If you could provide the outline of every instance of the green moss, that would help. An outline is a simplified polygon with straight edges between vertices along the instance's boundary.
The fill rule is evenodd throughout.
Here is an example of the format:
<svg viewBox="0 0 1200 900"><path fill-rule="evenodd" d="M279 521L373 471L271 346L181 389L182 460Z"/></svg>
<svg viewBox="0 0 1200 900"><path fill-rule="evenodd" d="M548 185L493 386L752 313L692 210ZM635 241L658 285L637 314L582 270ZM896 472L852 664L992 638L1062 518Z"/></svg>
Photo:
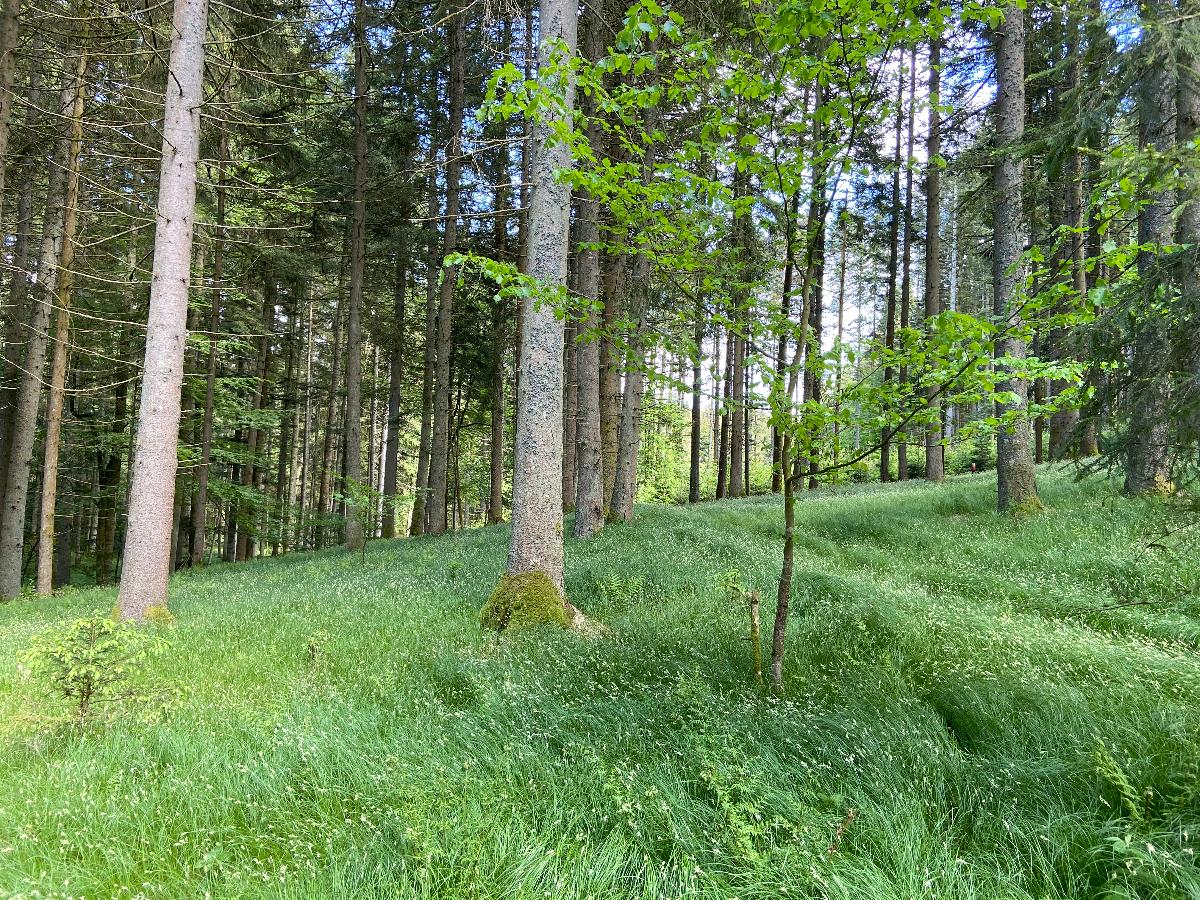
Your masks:
<svg viewBox="0 0 1200 900"><path fill-rule="evenodd" d="M561 591L548 576L540 572L529 572L514 575L506 574L501 577L487 603L481 611L480 618L482 627L499 632L509 628L523 628L542 625L568 626L566 610Z"/></svg>

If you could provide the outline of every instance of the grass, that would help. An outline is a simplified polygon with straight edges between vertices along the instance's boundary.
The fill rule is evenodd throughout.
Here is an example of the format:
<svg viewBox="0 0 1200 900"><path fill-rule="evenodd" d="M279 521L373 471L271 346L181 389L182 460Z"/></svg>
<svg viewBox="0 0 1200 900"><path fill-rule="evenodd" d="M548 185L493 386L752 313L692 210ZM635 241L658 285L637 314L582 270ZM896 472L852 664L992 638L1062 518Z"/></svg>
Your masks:
<svg viewBox="0 0 1200 900"><path fill-rule="evenodd" d="M730 572L763 593L768 628L781 542L782 509L771 497L688 508L644 507L633 525L611 527L590 543L568 542L566 586L573 601L611 630L599 640L548 629L498 640L480 631L477 616L503 567L507 529L371 544L364 559L338 551L220 567L173 580L171 649L145 677L185 692L164 716L114 707L105 722L84 730L47 725L45 717L66 711L14 661L36 632L113 604L103 589L0 607L0 895L17 897L556 898L971 898L1200 897L1200 872L1194 858L1200 803L1200 561L1194 553L1146 550L1164 509L1116 499L1109 483L1042 471L1047 511L1018 521L997 518L990 478L817 494L799 504L797 568L785 698L768 698L751 680L747 613L720 586Z"/></svg>

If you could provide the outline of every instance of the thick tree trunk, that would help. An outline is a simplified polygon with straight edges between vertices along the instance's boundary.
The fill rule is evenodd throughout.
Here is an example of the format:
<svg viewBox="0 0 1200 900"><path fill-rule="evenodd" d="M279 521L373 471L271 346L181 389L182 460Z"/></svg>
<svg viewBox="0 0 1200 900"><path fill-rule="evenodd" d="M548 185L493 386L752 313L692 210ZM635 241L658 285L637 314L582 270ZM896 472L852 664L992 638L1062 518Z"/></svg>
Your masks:
<svg viewBox="0 0 1200 900"><path fill-rule="evenodd" d="M504 479L505 414L505 357L508 344L507 321L502 297L497 296L493 303L492 312L489 369L490 416L488 449L489 455L489 497L487 507L487 521L489 525L502 523L504 519L503 495ZM506 140L496 154L494 176L494 197L497 214L494 220L494 239L497 258L502 261L508 261L508 214L500 214L510 204L509 177L509 155ZM505 33L511 39L511 26L506 22Z"/></svg>
<svg viewBox="0 0 1200 900"><path fill-rule="evenodd" d="M119 600L121 618L140 620L153 608L166 606L170 545L170 523L176 468L194 215L207 12L207 0L175 0L169 78L165 93L162 154L153 269L142 391Z"/></svg>
<svg viewBox="0 0 1200 900"><path fill-rule="evenodd" d="M512 529L507 568L508 576L541 575L562 592L563 560L561 485L564 328L550 304L526 308L522 341L523 372L520 384L513 482ZM551 123L535 122L533 128L532 192L529 223L530 275L551 291L566 286L571 189L558 176L572 165L567 146L551 141ZM558 47L573 55L576 46L577 6L567 0L540 0L539 69L548 70L557 63ZM570 118L574 99L574 78L567 75L561 116Z"/></svg>
<svg viewBox="0 0 1200 900"><path fill-rule="evenodd" d="M615 477L619 437L621 405L621 376L618 356L612 338L625 303L628 278L628 259L624 253L607 257L602 287L603 297L602 324L603 336L600 343L600 399L602 478L605 503L611 498Z"/></svg>
<svg viewBox="0 0 1200 900"><path fill-rule="evenodd" d="M79 189L84 97L87 60L86 46L82 46L77 57L74 81L74 95L71 108L71 129L63 233L56 286L57 310L51 373L46 412L38 546L36 590L39 595L51 595L55 586L55 541L60 529L56 525L59 461L67 369L73 273L80 199ZM81 46L86 43L86 32L80 35Z"/></svg>
<svg viewBox="0 0 1200 900"><path fill-rule="evenodd" d="M445 533L447 526L447 501L449 454L451 434L450 405L454 307L457 267L443 264L440 298L437 323L433 429L431 439L428 500L429 532L435 534ZM449 37L451 46L449 105L449 142L446 152L446 206L443 257L456 253L460 195L465 64L465 10L459 10L452 18Z"/></svg>
<svg viewBox="0 0 1200 900"><path fill-rule="evenodd" d="M1019 266L1024 246L1024 227L1021 203L1024 164L1017 148L1024 135L1025 114L1024 11L1014 4L1005 8L1004 21L996 35L996 66L998 89L995 105L996 159L993 167L994 193L993 264L993 312L1003 331L996 343L997 357L1021 360L1026 354L1025 342L1017 333L1021 314L1018 304L1022 277ZM997 416L1014 416L1012 427L1001 427L997 433L997 464L998 508L1002 512L1038 503L1028 415L1028 381L1002 373L996 391L1010 397L996 403Z"/></svg>
<svg viewBox="0 0 1200 900"><path fill-rule="evenodd" d="M926 211L926 237L924 303L924 315L927 322L941 314L941 253L940 232L941 210L941 171L939 162L941 146L940 99L940 36L931 38L928 79L929 109L928 135L926 142L927 167L925 189ZM942 444L941 406L935 388L931 387L926 394L932 421L926 426L925 443L926 460L925 477L931 481L941 481L945 478L944 448Z"/></svg>

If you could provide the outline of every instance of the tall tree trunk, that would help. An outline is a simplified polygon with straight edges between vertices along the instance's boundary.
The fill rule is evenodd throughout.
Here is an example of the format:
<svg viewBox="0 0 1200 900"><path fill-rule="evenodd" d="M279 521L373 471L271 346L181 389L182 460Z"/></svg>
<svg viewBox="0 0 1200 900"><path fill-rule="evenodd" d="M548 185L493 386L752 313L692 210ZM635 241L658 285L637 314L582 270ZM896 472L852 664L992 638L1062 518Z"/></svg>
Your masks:
<svg viewBox="0 0 1200 900"><path fill-rule="evenodd" d="M457 268L443 264L442 281L437 323L435 381L428 498L429 532L435 534L445 533L447 526L447 506L449 454L452 424L450 416L451 372L455 289ZM450 22L449 142L446 152L446 206L443 257L456 253L460 195L465 65L465 9L459 9Z"/></svg>
<svg viewBox="0 0 1200 900"><path fill-rule="evenodd" d="M383 510L382 537L386 539L394 538L396 534L401 413L400 409L403 383L404 344L406 339L406 306L408 271L407 247L402 240L397 252L394 291L394 307L391 346L389 360L389 389L387 419L387 432L384 455L383 476ZM402 219L407 222L408 214L406 209L402 214Z"/></svg>
<svg viewBox="0 0 1200 900"><path fill-rule="evenodd" d="M727 326L725 340L725 366L722 381L722 391L719 404L721 410L719 430L719 445L717 457L716 499L723 499L728 496L730 443L730 412L732 373L734 352L734 335L732 329Z"/></svg>
<svg viewBox="0 0 1200 900"><path fill-rule="evenodd" d="M528 305L524 316L521 353L523 365L518 401L520 407L515 442L511 538L507 566L508 577L539 573L561 592L563 583L562 496L561 483L563 368L564 327L549 305ZM529 226L531 276L551 290L566 286L571 189L558 175L572 164L567 146L551 140L552 123L534 122L533 129L532 191ZM559 48L573 56L576 46L577 6L567 0L540 0L539 69L547 72L558 63ZM569 121L574 101L574 77L567 74L560 116Z"/></svg>
<svg viewBox="0 0 1200 900"><path fill-rule="evenodd" d="M941 210L941 180L940 157L941 144L940 99L940 64L941 42L940 35L931 38L928 77L929 115L926 151L927 164L925 189L926 211L926 237L924 303L924 314L927 324L941 313L941 251L940 232ZM927 404L931 412L925 435L926 461L925 474L927 481L941 481L945 478L944 448L942 444L942 411L936 388L931 386L927 393Z"/></svg>
<svg viewBox="0 0 1200 900"><path fill-rule="evenodd" d="M1151 307L1170 283L1170 274L1155 249L1139 251L1137 264L1144 308L1135 325L1129 361L1129 383L1127 390L1130 411L1129 432L1127 439L1124 491L1129 496L1168 492L1171 488L1169 448L1171 387L1169 379L1168 331L1164 318ZM1174 13L1174 6L1164 0L1152 0L1143 4L1145 41L1137 97L1139 136L1142 146L1163 155L1175 149L1176 86L1170 59L1156 48L1164 41L1158 30ZM1158 245L1171 240L1170 225L1175 203L1174 191L1159 189L1145 199L1138 216L1138 241L1140 245Z"/></svg>
<svg viewBox="0 0 1200 900"><path fill-rule="evenodd" d="M0 389L0 491L2 491L7 471L21 355L25 342L29 313L27 303L32 274L30 270L30 240L32 228L35 166L41 154L35 147L27 147L22 155L18 176L19 190L16 215L16 227L11 260L12 269L6 318L7 322ZM29 55L34 62L29 77L25 123L26 133L34 134L42 114L42 68L37 61L41 57L42 41L40 32L35 32ZM3 504L0 502L0 521L3 516Z"/></svg>
<svg viewBox="0 0 1200 900"><path fill-rule="evenodd" d="M19 34L21 0L4 0L0 13L0 197L3 197L5 184L4 174L9 140L14 81L16 72L16 50Z"/></svg>
<svg viewBox="0 0 1200 900"><path fill-rule="evenodd" d="M621 385L620 360L611 336L617 327L626 299L628 279L628 258L623 252L607 257L607 265L601 264L604 271L603 284L602 336L600 344L600 399L602 478L605 503L611 498L615 477L619 437L621 405Z"/></svg>
<svg viewBox="0 0 1200 900"><path fill-rule="evenodd" d="M916 73L916 51L915 46L910 52L905 169L903 244L901 271L900 329L908 329L911 317L913 220L913 167ZM907 429L902 426L897 435L897 456L898 478L901 482L909 479L907 451L908 441ZM908 371L907 366L902 364L899 368L899 383L907 395Z"/></svg>
<svg viewBox="0 0 1200 900"><path fill-rule="evenodd" d="M643 397L646 389L646 373L645 336L650 274L650 262L646 253L639 253L635 259L631 281L631 307L630 312L634 330L630 338L625 368L625 382L621 408L618 453L613 492L610 502L608 516L611 521L632 521L637 485L637 466L641 435Z"/></svg>
<svg viewBox="0 0 1200 900"><path fill-rule="evenodd" d="M901 160L904 122L903 103L905 82L903 65L901 65L898 80L896 108L895 142L889 228L889 246L888 279L885 312L885 348L889 354L895 349L901 205ZM891 481L891 425L885 422L880 443L880 481L885 482ZM884 370L885 387L893 382L896 373L890 364Z"/></svg>
<svg viewBox="0 0 1200 900"><path fill-rule="evenodd" d="M142 391L119 600L121 618L141 620L151 608L166 606L171 535L170 531L179 428L194 215L207 12L207 0L175 0L168 83L165 92L162 153L153 268Z"/></svg>
<svg viewBox="0 0 1200 900"><path fill-rule="evenodd" d="M695 356L692 361L691 424L689 446L689 503L699 503L701 498L700 482L701 470L702 395L702 379L703 345L705 329L704 308L703 302L698 291L696 301L694 331Z"/></svg>
<svg viewBox="0 0 1200 900"><path fill-rule="evenodd" d="M1022 276L1019 265L1024 245L1024 227L1021 204L1023 165L1018 146L1023 137L1025 120L1025 34L1023 9L1013 5L1005 8L1004 21L996 36L996 66L998 89L995 106L996 157L993 168L995 206L993 237L993 313L1004 330L995 345L998 358L1023 359L1027 347L1017 331L1021 316L1018 305ZM1003 373L996 390L1006 398L996 403L997 416L1015 416L1012 427L1001 427L997 433L998 508L1002 512L1038 503L1028 415L1028 381Z"/></svg>
<svg viewBox="0 0 1200 900"><path fill-rule="evenodd" d="M564 512L568 512L574 509L576 488L576 453L578 402L576 324L572 323L565 327L564 367L564 391L562 477L562 501Z"/></svg>
<svg viewBox="0 0 1200 900"><path fill-rule="evenodd" d="M367 135L367 56L365 10L365 0L354 0L354 187L350 277L348 303L346 353L346 388L347 394L345 438L345 494L352 498L357 496L362 478L361 468L362 456L361 436L362 398L361 358L362 352L361 314L365 273L366 233L365 202ZM362 513L355 500L347 500L345 535L347 550L361 550L365 545L366 537L361 519Z"/></svg>
<svg viewBox="0 0 1200 900"><path fill-rule="evenodd" d="M600 296L601 261L598 246L600 235L599 203L582 189L577 197L577 293L589 312L580 325L581 337L576 356L577 393L576 468L574 537L587 538L600 532L604 524L604 490L602 448L601 353L600 314L595 308ZM603 10L590 3L585 7L583 57L591 62L597 61L605 54ZM585 107L589 118L586 134L587 140L595 147L601 139L599 126L591 119L598 113L589 98Z"/></svg>
<svg viewBox="0 0 1200 900"><path fill-rule="evenodd" d="M59 461L67 369L73 273L80 198L79 193L85 78L87 63L87 31L85 23L79 36L80 47L74 75L74 95L71 106L71 134L68 158L69 169L65 197L64 225L56 285L57 310L50 381L45 420L44 456L41 494L36 587L38 595L51 595L55 586L55 541L59 531L56 524Z"/></svg>
<svg viewBox="0 0 1200 900"><path fill-rule="evenodd" d="M319 475L318 504L316 512L317 520L314 533L314 545L317 550L325 547L327 526L325 520L331 510L332 489L334 481L335 437L339 412L341 408L339 383L341 374L342 330L340 310L334 307L333 352L326 419L322 441L321 467Z"/></svg>
<svg viewBox="0 0 1200 900"><path fill-rule="evenodd" d="M70 159L70 132L57 141L56 151L50 163L37 285L29 318L29 334L14 406L8 470L5 481L3 517L0 521L0 600L12 599L20 593L24 561L24 533L31 465L37 426L37 416L48 344L48 332L57 278L57 263L61 249L65 215L65 196L67 189L67 171L74 168ZM75 63L66 67L58 110L61 121L68 123L75 96Z"/></svg>
<svg viewBox="0 0 1200 900"><path fill-rule="evenodd" d="M224 281L225 224L227 195L226 164L229 154L228 129L223 121L218 128L215 227L214 231L207 357L204 405L200 444L200 457L191 509L192 525L191 561L194 568L205 563L208 496L208 489L211 472L215 409L215 395L218 366L218 342L221 322Z"/></svg>
<svg viewBox="0 0 1200 900"><path fill-rule="evenodd" d="M426 271L426 293L423 356L422 415L419 439L416 484L410 529L411 536L425 534L429 489L429 470L433 409L433 391L436 362L437 302L438 281L434 274L437 270L433 247L436 243L436 233L431 238ZM432 209L437 209L437 198L431 198Z"/></svg>
<svg viewBox="0 0 1200 900"><path fill-rule="evenodd" d="M489 454L489 497L487 507L487 521L489 525L502 523L504 519L503 496L504 476L505 416L505 357L508 344L507 321L504 298L497 295L492 306L489 370L490 417L488 450ZM496 212L493 224L495 251L499 260L508 261L508 207L510 203L510 164L506 129L502 134L503 140L495 158L494 181L494 201ZM503 35L511 41L511 23L506 21Z"/></svg>

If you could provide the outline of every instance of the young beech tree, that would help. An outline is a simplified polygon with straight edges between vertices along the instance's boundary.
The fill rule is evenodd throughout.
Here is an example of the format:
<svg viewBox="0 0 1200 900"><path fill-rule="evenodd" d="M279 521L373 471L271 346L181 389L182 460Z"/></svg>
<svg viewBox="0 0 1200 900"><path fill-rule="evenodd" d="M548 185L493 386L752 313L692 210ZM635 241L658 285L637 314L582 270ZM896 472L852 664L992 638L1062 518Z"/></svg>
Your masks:
<svg viewBox="0 0 1200 900"><path fill-rule="evenodd" d="M140 412L129 502L129 522L119 593L120 617L141 620L153 609L166 607L173 521L172 512L176 473L187 315L196 197L196 171L199 153L205 39L208 8L207 0L175 0L168 76L164 96L163 135L151 289Z"/></svg>

